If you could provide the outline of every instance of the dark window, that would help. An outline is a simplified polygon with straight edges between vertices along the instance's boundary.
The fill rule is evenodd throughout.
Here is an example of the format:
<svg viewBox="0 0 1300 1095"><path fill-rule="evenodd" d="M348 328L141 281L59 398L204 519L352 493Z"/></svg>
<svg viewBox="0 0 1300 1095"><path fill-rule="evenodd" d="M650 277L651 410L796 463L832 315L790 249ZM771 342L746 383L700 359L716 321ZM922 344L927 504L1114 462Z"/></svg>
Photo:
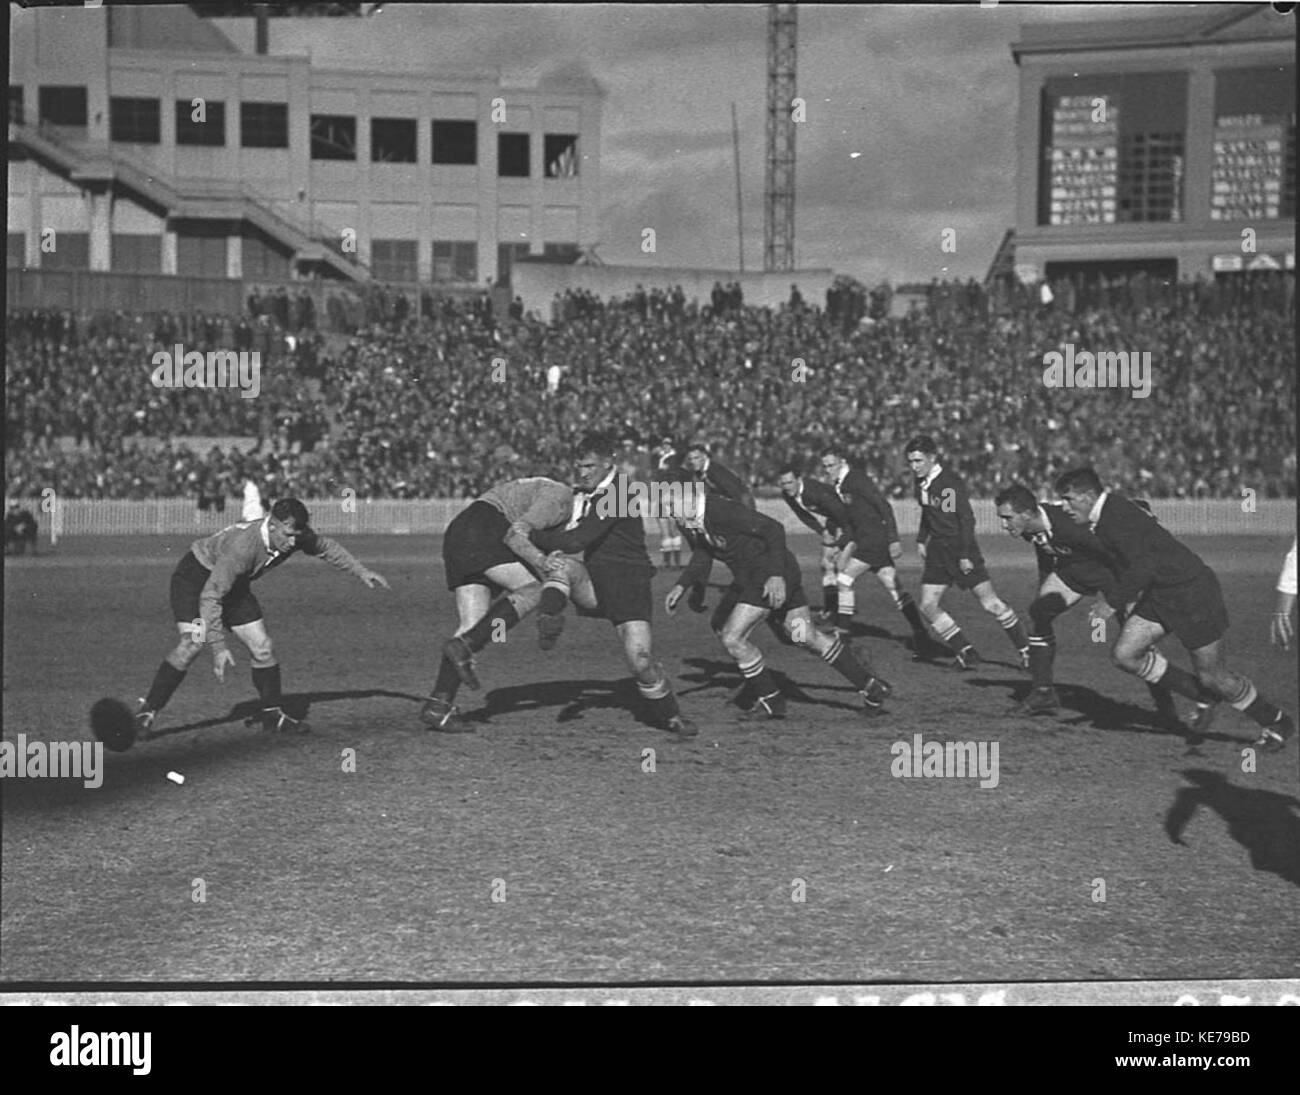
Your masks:
<svg viewBox="0 0 1300 1095"><path fill-rule="evenodd" d="M192 99L176 99L176 144L180 145L222 147L226 145L224 101L203 100L201 112ZM194 120L197 113L204 120L198 121Z"/></svg>
<svg viewBox="0 0 1300 1095"><path fill-rule="evenodd" d="M25 267L26 259L25 248L26 238L25 233L19 232L9 232L7 239L7 266L12 267Z"/></svg>
<svg viewBox="0 0 1300 1095"><path fill-rule="evenodd" d="M286 102L247 101L241 103L241 146L248 148L288 148L288 110Z"/></svg>
<svg viewBox="0 0 1300 1095"><path fill-rule="evenodd" d="M292 272L291 254L256 227L245 224L242 233L242 245L241 265L242 275L245 279L288 280Z"/></svg>
<svg viewBox="0 0 1300 1095"><path fill-rule="evenodd" d="M110 139L115 142L125 143L160 144L160 100L150 98L112 97L110 101Z"/></svg>
<svg viewBox="0 0 1300 1095"><path fill-rule="evenodd" d="M1215 121L1212 172L1211 220L1293 219L1295 210L1295 119L1296 71L1294 64L1254 68L1221 70L1215 73Z"/></svg>
<svg viewBox="0 0 1300 1095"><path fill-rule="evenodd" d="M498 138L498 177L530 177L530 135L525 133L501 133Z"/></svg>
<svg viewBox="0 0 1300 1095"><path fill-rule="evenodd" d="M400 282L413 282L417 280L417 240L383 240L377 239L372 241L371 266L371 274L373 279L381 281Z"/></svg>
<svg viewBox="0 0 1300 1095"><path fill-rule="evenodd" d="M416 121L412 119L373 118L371 122L371 161L377 163L417 163L417 138Z"/></svg>
<svg viewBox="0 0 1300 1095"><path fill-rule="evenodd" d="M473 241L434 241L432 245L433 267L433 282L465 282L474 283L478 281L477 252L477 243Z"/></svg>
<svg viewBox="0 0 1300 1095"><path fill-rule="evenodd" d="M578 140L577 135L561 134L545 134L544 139L545 178L573 178L579 175Z"/></svg>
<svg viewBox="0 0 1300 1095"><path fill-rule="evenodd" d="M87 90L85 86L41 86L38 92L38 111L40 123L58 126L79 127L87 127Z"/></svg>
<svg viewBox="0 0 1300 1095"><path fill-rule="evenodd" d="M24 88L20 85L9 85L9 121L18 124L24 124Z"/></svg>
<svg viewBox="0 0 1300 1095"><path fill-rule="evenodd" d="M41 250L40 264L43 269L66 269L89 270L89 234L85 232L69 232L59 231L53 237L54 249L50 251Z"/></svg>
<svg viewBox="0 0 1300 1095"><path fill-rule="evenodd" d="M111 258L111 266L114 271L147 274L161 274L161 235L152 234L130 234L114 233L111 238L112 253Z"/></svg>
<svg viewBox="0 0 1300 1095"><path fill-rule="evenodd" d="M444 121L434 120L432 124L432 163L446 165L475 165L477 161L477 123L473 121Z"/></svg>
<svg viewBox="0 0 1300 1095"><path fill-rule="evenodd" d="M218 222L190 222L177 229L176 254L177 274L187 276L222 278L227 276L228 243L224 226Z"/></svg>
<svg viewBox="0 0 1300 1095"><path fill-rule="evenodd" d="M1118 185L1118 221L1123 222L1179 222L1182 218L1182 199L1184 164L1183 133L1138 133L1124 136L1120 143Z"/></svg>
<svg viewBox="0 0 1300 1095"><path fill-rule="evenodd" d="M312 114L310 120L311 154L312 160L331 160L356 161L356 116Z"/></svg>
<svg viewBox="0 0 1300 1095"><path fill-rule="evenodd" d="M529 254L529 245L525 243L498 243L498 283L509 283L515 259L526 258Z"/></svg>
<svg viewBox="0 0 1300 1095"><path fill-rule="evenodd" d="M566 243L545 243L543 253L545 257L555 262L570 264L575 263L581 254L578 244Z"/></svg>

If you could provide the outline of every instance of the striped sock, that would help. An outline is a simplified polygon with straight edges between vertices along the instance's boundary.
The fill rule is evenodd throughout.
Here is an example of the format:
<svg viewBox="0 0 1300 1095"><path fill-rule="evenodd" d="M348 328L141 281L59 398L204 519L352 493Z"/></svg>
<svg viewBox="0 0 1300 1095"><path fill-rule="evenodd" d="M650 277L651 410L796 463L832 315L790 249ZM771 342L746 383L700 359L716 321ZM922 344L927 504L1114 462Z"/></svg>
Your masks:
<svg viewBox="0 0 1300 1095"><path fill-rule="evenodd" d="M750 663L738 663L738 667L743 676L753 689L754 694L761 696L766 696L779 690L775 682L766 668L763 657L760 651Z"/></svg>
<svg viewBox="0 0 1300 1095"><path fill-rule="evenodd" d="M819 656L859 690L864 689L873 677L869 664L864 666L855 655L852 649L836 638L831 645Z"/></svg>
<svg viewBox="0 0 1300 1095"><path fill-rule="evenodd" d="M1017 613L1009 606L1004 613L996 616L997 621L1007 634L1009 639L1018 651L1029 645L1029 639L1026 630Z"/></svg>
<svg viewBox="0 0 1300 1095"><path fill-rule="evenodd" d="M666 677L661 674L654 683L648 685L638 680L637 687L641 695L647 702L655 718L662 724L666 724L668 720L679 715L680 711L676 698Z"/></svg>
<svg viewBox="0 0 1300 1095"><path fill-rule="evenodd" d="M1053 683L1053 665L1056 649L1054 634L1032 635L1028 636L1030 668L1033 688L1051 688Z"/></svg>

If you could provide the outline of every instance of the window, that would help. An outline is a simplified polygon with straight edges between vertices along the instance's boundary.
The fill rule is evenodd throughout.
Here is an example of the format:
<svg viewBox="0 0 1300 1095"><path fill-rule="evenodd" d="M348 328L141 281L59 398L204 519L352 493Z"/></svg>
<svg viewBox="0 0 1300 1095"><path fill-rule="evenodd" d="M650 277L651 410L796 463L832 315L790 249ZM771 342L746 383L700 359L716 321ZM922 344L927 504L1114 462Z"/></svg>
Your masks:
<svg viewBox="0 0 1300 1095"><path fill-rule="evenodd" d="M121 143L156 144L160 143L160 103L158 99L123 97L111 97L110 102L110 140Z"/></svg>
<svg viewBox="0 0 1300 1095"><path fill-rule="evenodd" d="M1212 220L1271 220L1294 217L1295 165L1294 151L1296 71L1293 64L1266 67L1222 70L1215 72L1215 120L1212 171L1212 192L1210 216Z"/></svg>
<svg viewBox="0 0 1300 1095"><path fill-rule="evenodd" d="M7 266L12 267L24 267L26 263L26 235L22 232L9 232L7 238Z"/></svg>
<svg viewBox="0 0 1300 1095"><path fill-rule="evenodd" d="M544 139L545 178L576 178L579 173L579 163L577 147L578 139L577 135L561 134L545 134Z"/></svg>
<svg viewBox="0 0 1300 1095"><path fill-rule="evenodd" d="M1182 133L1138 133L1126 135L1120 143L1118 186L1118 221L1123 222L1177 222L1181 221L1184 162Z"/></svg>
<svg viewBox="0 0 1300 1095"><path fill-rule="evenodd" d="M312 114L310 121L311 155L312 160L331 160L356 161L356 116Z"/></svg>
<svg viewBox="0 0 1300 1095"><path fill-rule="evenodd" d="M147 274L161 274L161 249L162 240L161 235L113 233L111 239L111 266L114 271Z"/></svg>
<svg viewBox="0 0 1300 1095"><path fill-rule="evenodd" d="M432 279L435 282L463 282L476 283L478 279L477 254L477 241L433 241L433 256Z"/></svg>
<svg viewBox="0 0 1300 1095"><path fill-rule="evenodd" d="M42 251L40 255L40 266L45 269L66 269L89 270L89 233L60 231L55 234L54 251Z"/></svg>
<svg viewBox="0 0 1300 1095"><path fill-rule="evenodd" d="M545 243L543 252L544 256L554 262L569 264L575 263L580 256L580 249L577 244L567 243Z"/></svg>
<svg viewBox="0 0 1300 1095"><path fill-rule="evenodd" d="M529 254L529 245L525 243L498 243L498 283L509 283L515 259L526 258Z"/></svg>
<svg viewBox="0 0 1300 1095"><path fill-rule="evenodd" d="M374 280L394 282L414 282L418 280L417 263L417 240L383 240L377 239L372 241L371 264L371 275Z"/></svg>
<svg viewBox="0 0 1300 1095"><path fill-rule="evenodd" d="M226 145L224 102L205 100L201 103L201 109L190 99L176 99L175 139L177 145L222 147ZM202 120L195 120L196 115Z"/></svg>
<svg viewBox="0 0 1300 1095"><path fill-rule="evenodd" d="M408 163L413 164L417 162L416 147L417 140L416 123L414 119L372 118L371 123L371 161L375 163Z"/></svg>
<svg viewBox="0 0 1300 1095"><path fill-rule="evenodd" d="M477 161L477 123L473 121L444 121L434 120L432 124L432 163L438 165L475 165Z"/></svg>
<svg viewBox="0 0 1300 1095"><path fill-rule="evenodd" d="M9 85L9 121L18 124L24 124L24 88L20 85Z"/></svg>
<svg viewBox="0 0 1300 1095"><path fill-rule="evenodd" d="M241 146L247 148L288 148L288 110L286 102L246 101L241 103Z"/></svg>
<svg viewBox="0 0 1300 1095"><path fill-rule="evenodd" d="M518 177L527 178L530 174L530 135L525 133L501 133L498 138L498 177Z"/></svg>
<svg viewBox="0 0 1300 1095"><path fill-rule="evenodd" d="M85 86L41 86L38 93L38 111L40 123L58 126L79 127L84 128L87 124L87 90Z"/></svg>

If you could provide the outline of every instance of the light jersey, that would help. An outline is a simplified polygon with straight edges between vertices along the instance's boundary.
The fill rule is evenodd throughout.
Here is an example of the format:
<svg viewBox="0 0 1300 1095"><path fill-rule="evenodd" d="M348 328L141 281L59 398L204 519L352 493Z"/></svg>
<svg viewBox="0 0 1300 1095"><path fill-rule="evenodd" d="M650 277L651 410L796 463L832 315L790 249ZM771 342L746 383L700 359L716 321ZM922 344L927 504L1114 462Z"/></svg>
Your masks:
<svg viewBox="0 0 1300 1095"><path fill-rule="evenodd" d="M569 522L573 507L574 491L570 486L546 477L528 477L504 482L495 486L483 494L479 500L491 505L503 514L510 525L525 524L533 531L564 525Z"/></svg>

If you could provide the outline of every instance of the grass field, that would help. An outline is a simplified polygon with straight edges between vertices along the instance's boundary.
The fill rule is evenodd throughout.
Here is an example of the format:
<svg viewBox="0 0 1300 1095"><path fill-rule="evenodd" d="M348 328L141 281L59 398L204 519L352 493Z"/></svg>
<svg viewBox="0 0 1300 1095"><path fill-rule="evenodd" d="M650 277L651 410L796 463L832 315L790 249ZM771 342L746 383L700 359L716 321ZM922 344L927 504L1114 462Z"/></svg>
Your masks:
<svg viewBox="0 0 1300 1095"><path fill-rule="evenodd" d="M244 981L1064 980L1296 976L1300 971L1300 812L1296 747L1242 771L1254 724L1226 707L1203 743L1152 729L1145 687L1109 667L1106 647L1093 643L1085 604L1059 622L1057 676L1066 708L1055 719L1021 720L1003 713L1029 687L997 625L966 595L950 594L949 607L989 661L975 674L911 663L901 641L907 629L873 578L859 582L860 644L895 687L887 718L863 721L848 686L821 662L757 633L770 663L795 686L788 722L756 726L738 723L726 702L740 680L699 615L655 616L657 650L701 736L683 744L640 721L620 651L608 623L573 618L557 650L540 653L531 620L479 659L485 692L461 694L478 732L453 737L424 732L416 716L454 617L434 537L385 537L344 542L393 582L393 593L374 592L313 559L297 559L256 584L294 706L309 708L313 735L281 738L242 726L254 698L244 649L234 679L220 686L205 655L163 715L164 737L107 758L98 790L72 780L4 779L1 977L11 981ZM136 703L173 638L166 583L186 539L64 540L56 555L5 561L4 740L86 738L90 704L109 694ZM1219 574L1233 615L1229 658L1290 712L1297 709L1296 658L1266 641L1283 538L1189 539ZM998 743L1000 781L893 777L891 745L924 738ZM1033 553L1022 544L984 538L990 569L1002 595L1023 611L1034 592ZM811 537L796 537L811 598L820 598ZM1165 831L1173 813L1189 816L1178 844ZM913 585L919 570L909 555L902 574Z"/></svg>

